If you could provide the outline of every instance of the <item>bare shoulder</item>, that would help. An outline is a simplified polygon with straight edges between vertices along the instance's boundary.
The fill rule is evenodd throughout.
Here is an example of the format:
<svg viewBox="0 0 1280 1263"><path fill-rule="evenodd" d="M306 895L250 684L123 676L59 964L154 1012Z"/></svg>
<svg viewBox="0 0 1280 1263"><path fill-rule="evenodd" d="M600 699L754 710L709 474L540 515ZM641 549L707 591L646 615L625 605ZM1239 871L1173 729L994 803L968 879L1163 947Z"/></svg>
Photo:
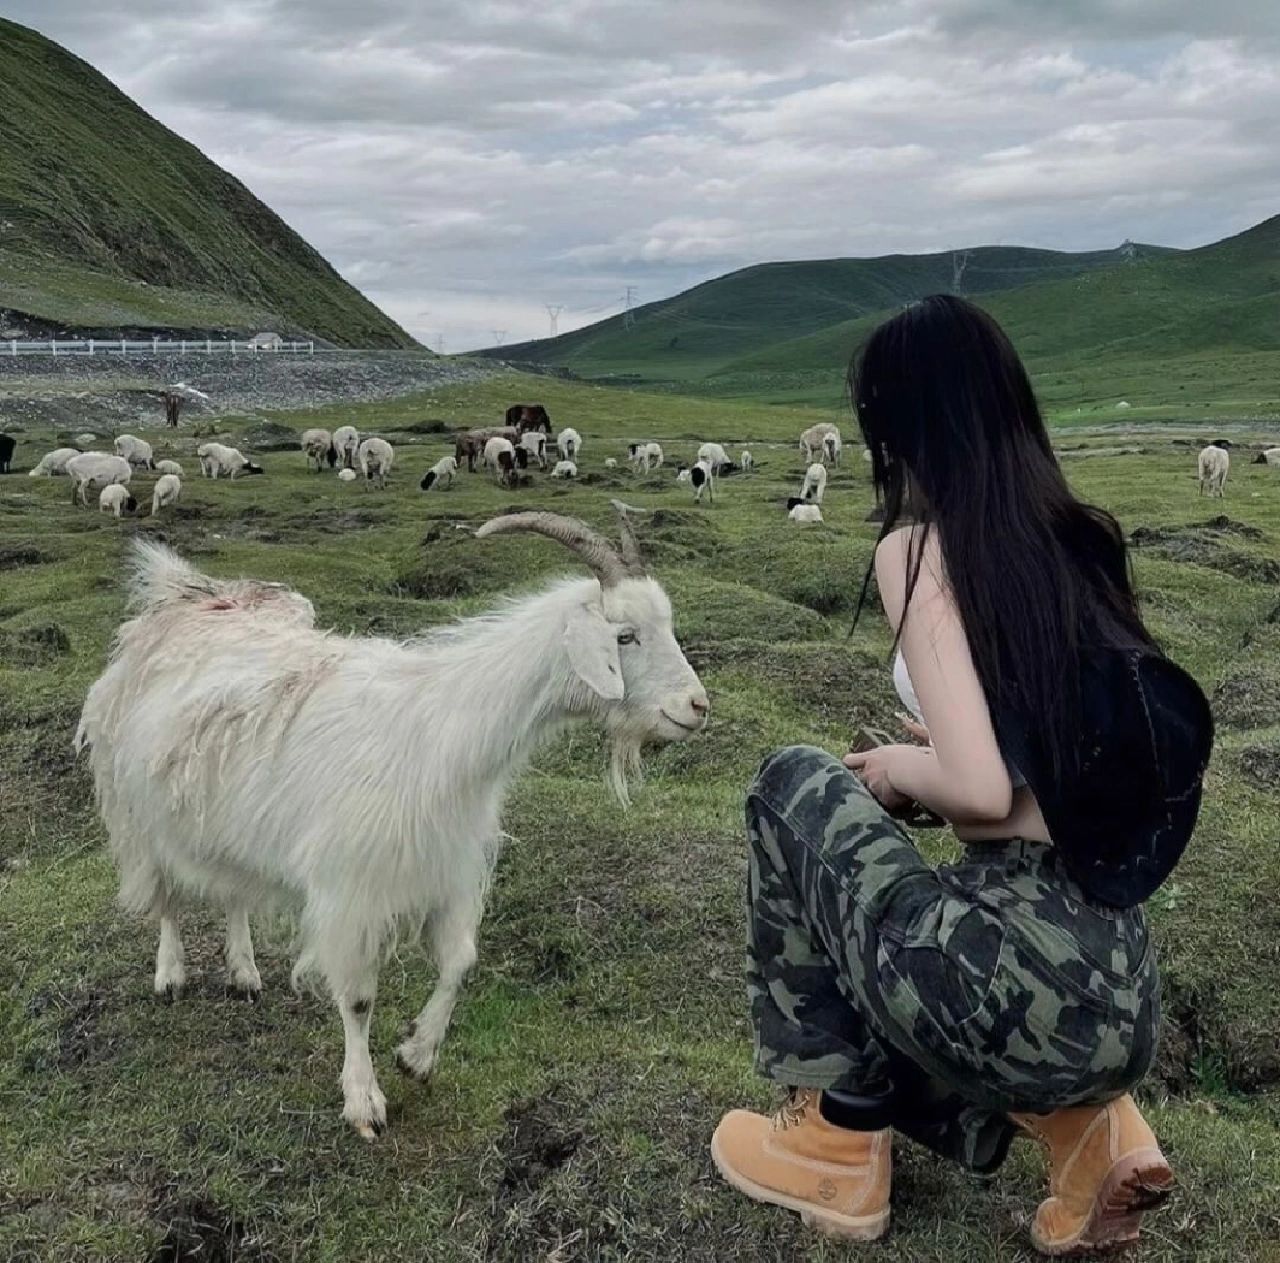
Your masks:
<svg viewBox="0 0 1280 1263"><path fill-rule="evenodd" d="M931 565L941 556L936 529L924 534L924 528L918 525L907 525L892 531L878 543L875 555L875 564L878 578L884 578L899 572L905 577L908 560L913 548L917 546L922 535L924 539L923 560Z"/></svg>

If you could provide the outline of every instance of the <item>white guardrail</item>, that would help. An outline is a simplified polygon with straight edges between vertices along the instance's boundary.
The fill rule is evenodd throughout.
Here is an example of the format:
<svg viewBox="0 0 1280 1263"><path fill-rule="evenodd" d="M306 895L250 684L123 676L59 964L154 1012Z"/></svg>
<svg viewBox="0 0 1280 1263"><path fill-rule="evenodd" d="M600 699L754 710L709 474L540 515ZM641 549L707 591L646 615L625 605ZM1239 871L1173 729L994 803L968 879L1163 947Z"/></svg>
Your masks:
<svg viewBox="0 0 1280 1263"><path fill-rule="evenodd" d="M283 341L277 344L254 345L250 340L187 339L183 340L157 338L141 340L107 339L62 340L58 339L0 339L0 355L90 356L105 355L126 356L176 354L226 355L287 353L298 354L315 354L314 341Z"/></svg>

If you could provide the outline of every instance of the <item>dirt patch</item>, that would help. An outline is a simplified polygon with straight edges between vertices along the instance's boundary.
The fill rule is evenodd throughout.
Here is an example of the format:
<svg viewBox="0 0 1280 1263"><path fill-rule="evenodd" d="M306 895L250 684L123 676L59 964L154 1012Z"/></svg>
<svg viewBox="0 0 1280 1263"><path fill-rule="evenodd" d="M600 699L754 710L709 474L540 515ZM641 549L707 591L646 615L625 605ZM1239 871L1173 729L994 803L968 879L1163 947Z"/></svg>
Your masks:
<svg viewBox="0 0 1280 1263"><path fill-rule="evenodd" d="M1218 533L1233 535L1253 540L1259 540L1264 538L1264 532L1259 528L1247 524L1234 521L1225 515L1218 515L1202 524L1201 529Z"/></svg>
<svg viewBox="0 0 1280 1263"><path fill-rule="evenodd" d="M243 436L243 443L251 449L261 451L282 451L299 449L300 433L287 426L273 422L261 422L247 430Z"/></svg>
<svg viewBox="0 0 1280 1263"><path fill-rule="evenodd" d="M206 1198L188 1197L165 1201L157 1207L153 1217L164 1229L163 1239L149 1258L148 1263L268 1263L280 1257L263 1246L259 1234L250 1221Z"/></svg>
<svg viewBox="0 0 1280 1263"><path fill-rule="evenodd" d="M0 630L0 654L10 665L42 665L71 651L71 644L66 632L55 622L46 622L18 629Z"/></svg>
<svg viewBox="0 0 1280 1263"><path fill-rule="evenodd" d="M1240 754L1240 765L1244 778L1261 789L1274 792L1280 790L1280 749L1264 746L1246 747Z"/></svg>
<svg viewBox="0 0 1280 1263"><path fill-rule="evenodd" d="M1211 705L1216 721L1221 725L1232 728L1267 727L1276 721L1276 698L1280 690L1280 682L1270 676L1242 672L1225 678L1214 691L1211 698Z"/></svg>
<svg viewBox="0 0 1280 1263"><path fill-rule="evenodd" d="M285 519L281 524L285 529L321 533L344 533L349 531L366 530L387 523L389 516L388 511L372 508L357 508L335 511L328 509L318 509L311 513Z"/></svg>
<svg viewBox="0 0 1280 1263"><path fill-rule="evenodd" d="M420 421L397 426L388 432L395 433L404 433L420 435L450 434L454 433L447 422L439 418L430 418Z"/></svg>
<svg viewBox="0 0 1280 1263"><path fill-rule="evenodd" d="M57 560L55 555L33 545L25 544L15 544L13 545L0 545L0 570L28 566L47 564Z"/></svg>
<svg viewBox="0 0 1280 1263"><path fill-rule="evenodd" d="M503 1164L498 1184L499 1191L518 1196L532 1192L555 1171L569 1161L582 1143L583 1133L566 1121L577 1109L548 1095L524 1100L511 1105L504 1113L505 1133L497 1143Z"/></svg>
<svg viewBox="0 0 1280 1263"><path fill-rule="evenodd" d="M55 1046L50 1058L34 1054L28 1059L27 1069L67 1071L102 1061L109 1055L110 1045L99 1033L99 1024L110 1003L109 993L92 988L69 996L54 990L37 992L28 1002L26 1008L29 1016L37 1018L49 1015L56 1020Z"/></svg>
<svg viewBox="0 0 1280 1263"><path fill-rule="evenodd" d="M1225 535L1254 540L1262 537L1262 532L1245 524L1234 522L1224 516L1201 524L1178 527L1157 527L1139 526L1130 534L1130 541L1135 547L1172 561L1200 565L1224 572L1245 581L1273 584L1280 583L1280 561L1237 551L1224 547L1221 541Z"/></svg>

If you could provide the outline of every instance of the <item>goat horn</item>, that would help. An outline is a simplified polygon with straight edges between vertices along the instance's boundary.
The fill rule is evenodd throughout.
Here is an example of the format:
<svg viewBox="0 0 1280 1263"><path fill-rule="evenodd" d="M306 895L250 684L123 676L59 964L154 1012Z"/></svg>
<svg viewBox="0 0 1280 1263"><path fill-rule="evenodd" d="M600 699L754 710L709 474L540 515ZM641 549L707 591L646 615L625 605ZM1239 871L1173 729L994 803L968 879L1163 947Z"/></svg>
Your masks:
<svg viewBox="0 0 1280 1263"><path fill-rule="evenodd" d="M615 498L610 502L618 516L620 524L621 558L629 574L642 577L646 571L630 515L646 512Z"/></svg>
<svg viewBox="0 0 1280 1263"><path fill-rule="evenodd" d="M482 538L493 534L517 531L531 531L556 540L578 554L597 576L604 588L614 586L628 575L627 568L612 545L584 522L578 519L548 512L534 511L503 515L484 523L476 532L476 538Z"/></svg>

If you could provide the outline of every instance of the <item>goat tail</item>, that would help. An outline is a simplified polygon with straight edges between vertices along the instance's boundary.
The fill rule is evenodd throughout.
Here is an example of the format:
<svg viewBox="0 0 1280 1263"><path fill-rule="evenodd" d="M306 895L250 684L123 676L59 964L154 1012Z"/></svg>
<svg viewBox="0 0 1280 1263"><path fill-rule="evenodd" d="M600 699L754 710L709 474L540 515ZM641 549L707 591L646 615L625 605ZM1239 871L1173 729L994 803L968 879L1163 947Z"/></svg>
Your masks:
<svg viewBox="0 0 1280 1263"><path fill-rule="evenodd" d="M148 540L134 539L129 559L129 599L132 607L141 610L149 609L166 601L213 595L216 591L214 582L164 544Z"/></svg>

